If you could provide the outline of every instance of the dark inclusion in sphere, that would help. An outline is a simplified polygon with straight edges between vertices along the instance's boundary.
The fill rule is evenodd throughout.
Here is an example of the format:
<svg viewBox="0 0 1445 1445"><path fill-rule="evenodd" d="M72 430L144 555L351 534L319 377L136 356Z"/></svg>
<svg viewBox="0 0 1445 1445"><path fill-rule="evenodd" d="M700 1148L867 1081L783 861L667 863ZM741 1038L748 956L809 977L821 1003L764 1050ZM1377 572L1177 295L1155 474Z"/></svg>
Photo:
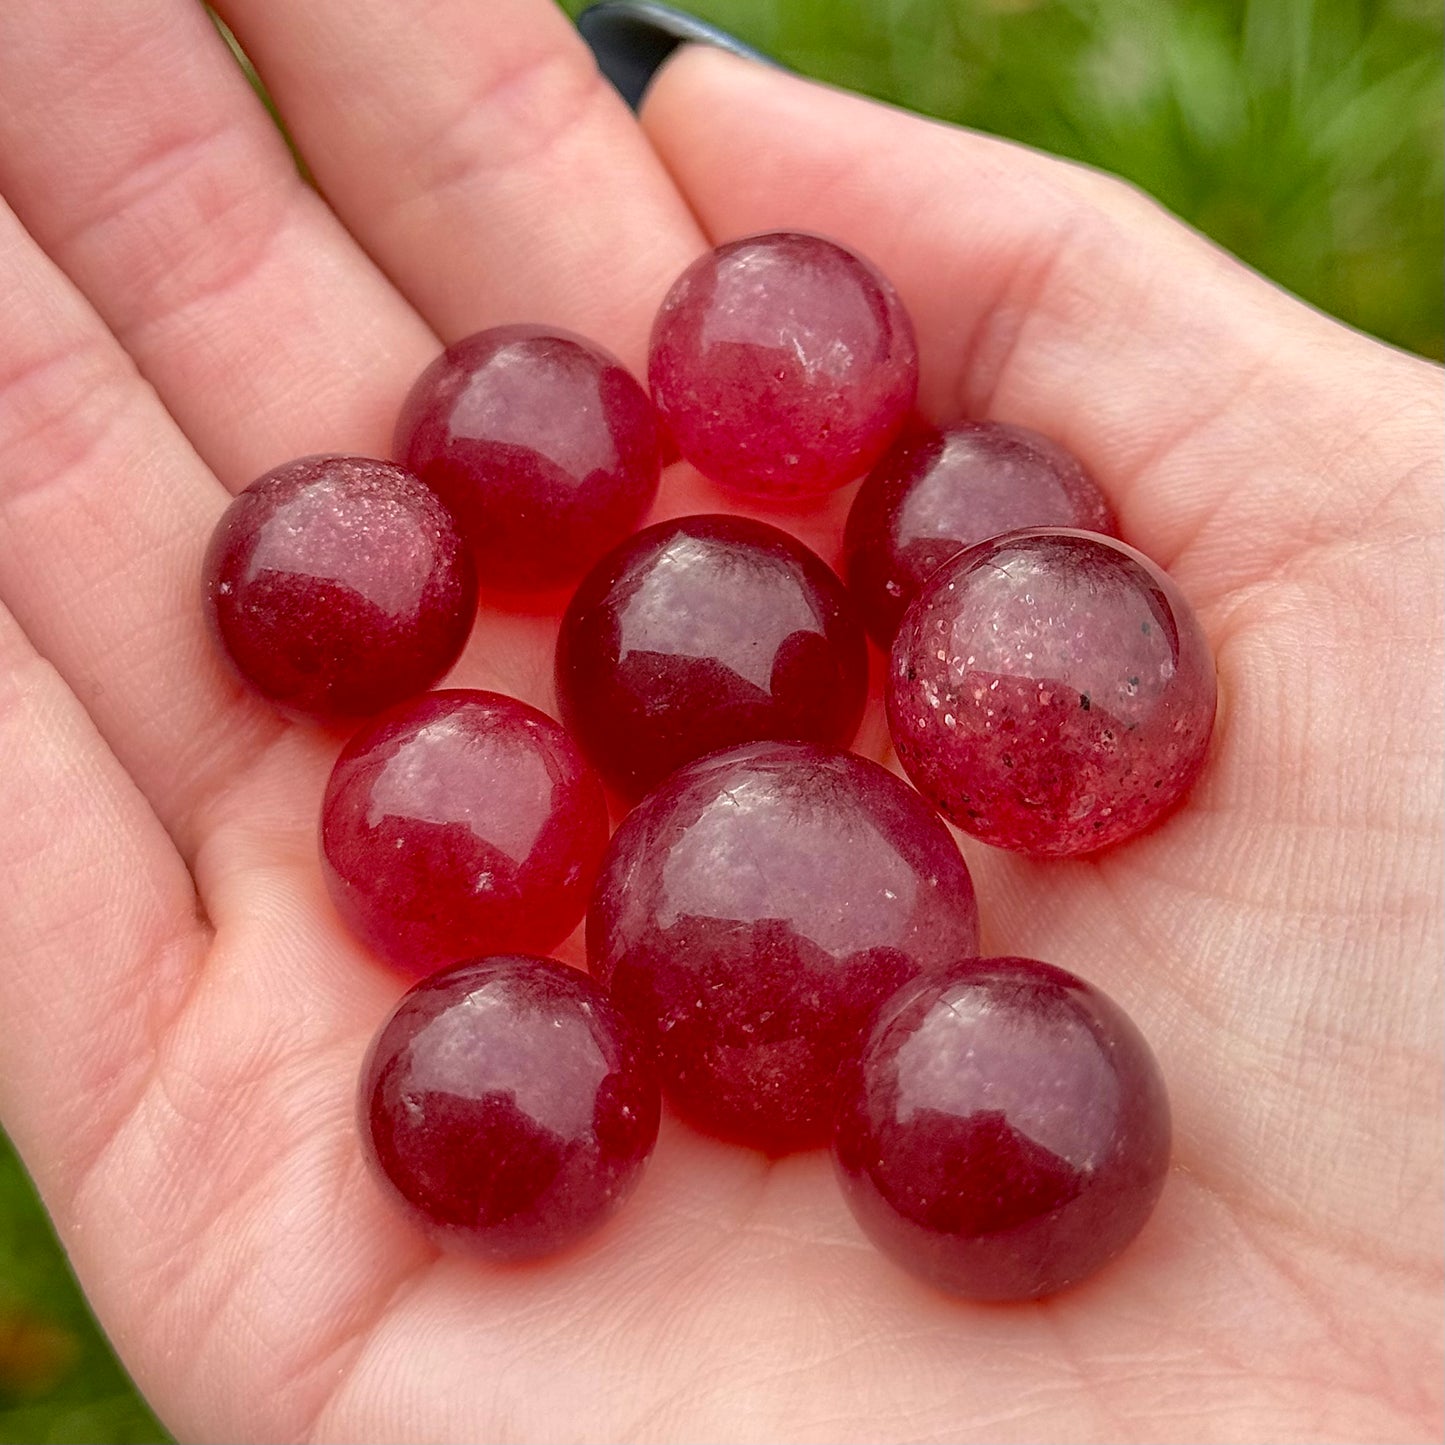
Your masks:
<svg viewBox="0 0 1445 1445"><path fill-rule="evenodd" d="M1181 801L1205 765L1216 712L1216 664L1191 605L1171 578L1140 552L1105 536L1059 528L1011 532L963 551L934 572L905 615L892 647L887 688L889 727L901 764L916 787L956 825L988 843L1037 857L1073 857L1127 841L1153 826Z"/></svg>

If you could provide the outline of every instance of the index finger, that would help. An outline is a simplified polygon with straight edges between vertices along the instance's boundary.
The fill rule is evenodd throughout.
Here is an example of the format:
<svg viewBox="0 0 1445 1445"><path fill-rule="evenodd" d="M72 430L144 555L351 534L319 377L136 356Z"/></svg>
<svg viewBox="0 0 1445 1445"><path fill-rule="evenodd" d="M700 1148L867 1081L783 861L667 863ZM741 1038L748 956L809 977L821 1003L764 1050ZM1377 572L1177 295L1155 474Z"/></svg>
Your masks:
<svg viewBox="0 0 1445 1445"><path fill-rule="evenodd" d="M392 0L225 0L217 6L253 59L333 208L395 283L446 340L502 322L540 322L582 331L640 370L652 312L664 289L705 242L658 159L561 10L549 0L440 0L424 10Z"/></svg>

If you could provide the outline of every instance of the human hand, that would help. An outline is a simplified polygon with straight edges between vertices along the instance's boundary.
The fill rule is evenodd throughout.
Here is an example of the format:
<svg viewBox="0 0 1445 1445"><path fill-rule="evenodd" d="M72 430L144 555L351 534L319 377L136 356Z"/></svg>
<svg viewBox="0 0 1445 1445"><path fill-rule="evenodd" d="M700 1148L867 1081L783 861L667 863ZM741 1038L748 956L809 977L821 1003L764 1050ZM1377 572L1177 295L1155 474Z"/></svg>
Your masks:
<svg viewBox="0 0 1445 1445"><path fill-rule="evenodd" d="M327 200L310 192L199 8L183 0L110 0L104 25L78 0L0 8L0 301L0 725L7 823L0 849L0 1113L35 1176L99 1317L157 1410L180 1436L221 1439L1418 1439L1440 1430L1441 378L1285 298L1114 181L698 49L681 52L660 75L637 128L546 1L234 0L220 7L265 76ZM337 736L284 723L235 687L212 653L199 606L199 558L226 496L272 464L314 450L385 453L398 400L441 341L499 321L540 320L588 333L641 370L650 315L670 281L709 241L776 227L818 230L858 247L895 280L919 326L927 411L1001 418L1050 433L1079 454L1114 500L1127 539L1168 567L1197 608L1218 657L1222 704L1210 767L1184 807L1153 834L1095 860L1038 865L967 844L991 950L1034 954L1094 979L1131 1012L1159 1054L1175 1104L1175 1163L1157 1215L1127 1255L1077 1291L1034 1305L980 1308L934 1294L866 1247L816 1153L770 1161L668 1124L638 1196L607 1230L570 1254L519 1270L438 1255L393 1212L364 1173L352 1115L356 1073L368 1039L403 986L341 932L316 865L315 819ZM486 609L455 678L549 706L554 608ZM845 496L776 519L835 560ZM714 489L675 467L657 515L724 507ZM882 753L876 713L860 745Z"/></svg>

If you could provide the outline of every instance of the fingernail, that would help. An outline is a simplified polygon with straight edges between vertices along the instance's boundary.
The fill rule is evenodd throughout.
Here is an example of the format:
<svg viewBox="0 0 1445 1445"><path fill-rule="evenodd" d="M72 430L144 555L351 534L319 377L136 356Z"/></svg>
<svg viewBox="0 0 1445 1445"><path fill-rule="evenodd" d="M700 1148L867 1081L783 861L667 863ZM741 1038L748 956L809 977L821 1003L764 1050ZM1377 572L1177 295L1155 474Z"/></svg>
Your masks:
<svg viewBox="0 0 1445 1445"><path fill-rule="evenodd" d="M645 0L606 0L581 12L575 24L594 54L600 69L634 111L638 110L651 81L667 59L681 44L694 43L709 45L767 65L776 63L722 30L670 6Z"/></svg>

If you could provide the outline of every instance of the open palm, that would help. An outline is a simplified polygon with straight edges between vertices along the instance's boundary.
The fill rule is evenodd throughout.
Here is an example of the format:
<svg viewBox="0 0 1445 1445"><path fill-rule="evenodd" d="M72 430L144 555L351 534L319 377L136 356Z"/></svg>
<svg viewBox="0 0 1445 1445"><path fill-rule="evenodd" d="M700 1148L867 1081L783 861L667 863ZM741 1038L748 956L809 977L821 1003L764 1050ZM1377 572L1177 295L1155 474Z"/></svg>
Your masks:
<svg viewBox="0 0 1445 1445"><path fill-rule="evenodd" d="M35 1175L97 1312L155 1407L180 1435L221 1439L1426 1439L1440 1430L1440 377L1285 299L1115 182L999 143L937 127L710 52L684 51L661 76L638 128L547 0L232 0L220 8L257 62L326 198L308 189L199 6L172 0L52 0L0 8L0 784L0 1113ZM363 1170L351 1114L365 1043L402 987L343 934L326 901L315 854L318 802L339 737L282 723L228 681L203 635L199 558L227 494L289 456L328 449L385 454L398 399L443 341L500 321L546 321L590 334L640 369L651 312L672 278L709 241L778 226L823 231L860 248L895 280L918 322L928 411L1011 420L1053 434L1079 454L1111 495L1129 539L1169 567L1199 610L1218 657L1222 705L1212 764L1187 806L1155 834L1093 862L1034 865L970 846L989 950L1033 954L1081 972L1121 1000L1156 1046L1176 1105L1176 1161L1157 1216L1125 1258L1073 1294L1030 1306L978 1308L933 1294L865 1246L815 1153L771 1162L667 1124L639 1196L606 1231L558 1260L511 1270L438 1255L392 1213ZM555 598L484 613L455 679L548 706ZM834 560L845 497L775 516ZM667 475L659 516L726 505L680 466ZM876 705L862 743L883 755Z"/></svg>

